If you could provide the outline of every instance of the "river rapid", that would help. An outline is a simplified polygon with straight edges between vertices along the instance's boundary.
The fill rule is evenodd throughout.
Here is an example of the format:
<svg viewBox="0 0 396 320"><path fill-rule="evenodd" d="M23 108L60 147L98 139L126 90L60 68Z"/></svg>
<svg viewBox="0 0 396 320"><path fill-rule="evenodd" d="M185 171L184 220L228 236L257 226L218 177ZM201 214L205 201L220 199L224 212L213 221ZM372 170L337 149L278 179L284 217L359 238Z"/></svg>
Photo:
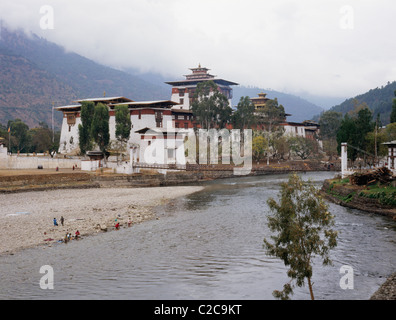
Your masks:
<svg viewBox="0 0 396 320"><path fill-rule="evenodd" d="M24 250L13 255L0 256L0 299L130 299L134 300L167 299L228 299L271 300L273 290L280 290L289 279L286 274L287 269L280 260L267 256L263 247L263 239L271 236L267 224L267 216L271 213L266 203L269 197L277 198L280 188L280 183L288 180L288 175L270 175L254 177L244 177L205 182L205 190L178 199L156 208L157 219L106 233L87 237L67 244L62 243ZM368 300L390 274L396 271L396 222L388 218L329 203L329 210L335 217L335 230L339 231L338 246L330 253L334 265L324 267L316 260L313 270L314 293L316 299L331 300ZM39 272L43 265L52 267L54 288L45 290L40 287L40 280L45 274ZM314 172L301 175L305 179L312 179L320 188L324 180L334 176L333 172ZM343 289L340 284L345 274L339 271L344 265L353 271L353 289ZM296 288L292 299L310 299L308 287Z"/></svg>

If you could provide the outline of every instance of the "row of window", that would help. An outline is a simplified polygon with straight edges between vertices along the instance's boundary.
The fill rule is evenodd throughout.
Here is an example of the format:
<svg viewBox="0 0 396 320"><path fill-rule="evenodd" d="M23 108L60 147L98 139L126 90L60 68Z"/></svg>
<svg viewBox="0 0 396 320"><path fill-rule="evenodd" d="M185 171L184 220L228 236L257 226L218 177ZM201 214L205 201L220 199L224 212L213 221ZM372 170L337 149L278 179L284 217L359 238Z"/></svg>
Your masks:
<svg viewBox="0 0 396 320"><path fill-rule="evenodd" d="M184 123L184 129L188 129L189 127L189 123ZM179 123L175 123L175 128L182 128Z"/></svg>

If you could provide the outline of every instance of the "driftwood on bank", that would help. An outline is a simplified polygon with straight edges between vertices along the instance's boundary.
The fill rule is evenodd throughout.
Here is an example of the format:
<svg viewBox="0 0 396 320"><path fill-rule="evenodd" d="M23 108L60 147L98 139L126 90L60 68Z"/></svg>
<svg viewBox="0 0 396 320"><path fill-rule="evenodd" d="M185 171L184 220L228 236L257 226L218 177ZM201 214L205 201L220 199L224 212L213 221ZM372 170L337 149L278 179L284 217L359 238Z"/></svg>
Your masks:
<svg viewBox="0 0 396 320"><path fill-rule="evenodd" d="M392 172L386 167L382 167L368 172L362 173L355 173L350 176L350 181L352 185L366 185L373 184L379 182L383 184L387 184L393 180Z"/></svg>

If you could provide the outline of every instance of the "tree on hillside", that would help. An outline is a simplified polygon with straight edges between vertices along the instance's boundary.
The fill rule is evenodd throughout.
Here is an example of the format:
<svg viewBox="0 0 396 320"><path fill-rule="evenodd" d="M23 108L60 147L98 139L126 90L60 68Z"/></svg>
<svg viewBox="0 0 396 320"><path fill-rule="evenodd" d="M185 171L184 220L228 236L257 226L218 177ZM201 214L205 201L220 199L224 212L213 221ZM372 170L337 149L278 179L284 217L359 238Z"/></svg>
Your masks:
<svg viewBox="0 0 396 320"><path fill-rule="evenodd" d="M93 146L92 143L91 129L92 121L94 113L95 106L93 102L89 101L90 102L84 101L81 104L81 123L78 127L79 135L79 145L81 154L85 154L87 151L91 150Z"/></svg>
<svg viewBox="0 0 396 320"><path fill-rule="evenodd" d="M385 125L389 123L390 116L392 108L392 98L394 98L394 92L396 88L396 80L391 83L389 81L387 85L379 88L372 89L365 93L357 96L354 98L348 99L339 105L332 108L333 111L338 111L344 114L348 112L354 108L358 104L364 102L369 106L375 116L380 113L381 120L383 123Z"/></svg>
<svg viewBox="0 0 396 320"><path fill-rule="evenodd" d="M232 110L229 104L227 97L220 92L219 93L218 87L212 80L198 83L194 96L194 100L192 104L192 110L202 129L220 128L224 128L231 118Z"/></svg>
<svg viewBox="0 0 396 320"><path fill-rule="evenodd" d="M99 148L105 156L110 141L109 124L109 111L107 106L99 102L95 107L92 121L91 130L91 134L94 141L95 141Z"/></svg>
<svg viewBox="0 0 396 320"><path fill-rule="evenodd" d="M393 98L392 109L390 117L390 123L392 123L396 122L396 98ZM396 90L394 93L396 97Z"/></svg>
<svg viewBox="0 0 396 320"><path fill-rule="evenodd" d="M321 257L323 265L327 265L331 264L329 253L332 248L336 247L337 243L337 232L331 229L334 224L334 217L328 212L328 206L323 200L320 194L320 190L314 186L312 182L305 182L296 174L292 174L289 178L288 182L282 183L280 193L277 201L271 198L267 202L274 215L268 216L268 225L270 229L275 234L270 237L273 241L272 243L264 238L264 245L269 255L280 258L289 269L286 275L291 279L289 283L285 284L282 291L274 290L273 295L277 298L284 299L288 299L293 292L294 287L293 280L298 287L302 287L307 279L311 299L314 300L312 277L313 273L313 269L312 265L314 257Z"/></svg>
<svg viewBox="0 0 396 320"><path fill-rule="evenodd" d="M367 107L360 110L358 113L356 120L357 139L355 142L355 147L357 147L361 150L367 151L367 142L365 138L366 138L367 133L373 131L375 127L375 122L371 119L373 119L372 111ZM360 156L366 157L365 156L367 155L363 152L359 152Z"/></svg>
<svg viewBox="0 0 396 320"><path fill-rule="evenodd" d="M382 143L391 141L396 140L396 122L387 125L386 127L378 126L379 128L370 132L366 133L366 142L367 150L370 154L374 154L382 157L386 157L388 153L388 147Z"/></svg>
<svg viewBox="0 0 396 320"><path fill-rule="evenodd" d="M395 123L391 123L386 126L385 131L385 140L387 141L391 141L396 140L396 121Z"/></svg>
<svg viewBox="0 0 396 320"><path fill-rule="evenodd" d="M365 157L366 153L367 143L366 137L367 133L374 130L375 123L372 119L372 111L364 104L357 106L356 105L355 112L351 113L353 115L345 114L344 118L341 122L341 124L337 134L338 151L340 151L341 143L346 142L352 147L348 149L348 158L354 162L359 155Z"/></svg>

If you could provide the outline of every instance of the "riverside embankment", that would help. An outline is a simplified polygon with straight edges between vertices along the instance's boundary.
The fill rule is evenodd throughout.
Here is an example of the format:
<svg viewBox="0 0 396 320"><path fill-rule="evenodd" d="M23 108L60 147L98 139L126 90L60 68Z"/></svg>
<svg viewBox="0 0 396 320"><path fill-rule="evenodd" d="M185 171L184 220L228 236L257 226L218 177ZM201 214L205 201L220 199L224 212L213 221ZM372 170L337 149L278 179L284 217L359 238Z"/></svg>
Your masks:
<svg viewBox="0 0 396 320"><path fill-rule="evenodd" d="M239 176L234 174L233 168L229 166L216 165L212 166L200 166L198 170L178 171L168 171L167 174L161 174L154 170L141 170L142 173L130 174L115 174L110 171L84 172L79 170L63 169L56 171L54 169L34 170L0 170L0 193L7 193L61 189L67 189L76 188L80 189L97 188L120 187L154 187L193 184L210 180L230 178ZM291 161L277 164L265 165L255 165L252 169L246 176L256 176L274 174L286 174L292 172L328 171L327 166L315 161ZM331 170L337 170L337 167L332 167Z"/></svg>
<svg viewBox="0 0 396 320"><path fill-rule="evenodd" d="M363 186L351 185L348 179L340 180L342 179L333 179L331 180L325 180L322 187L322 194L326 199L339 205L351 208L386 216L396 219L396 205L394 204L396 197L396 188L392 186Z"/></svg>

